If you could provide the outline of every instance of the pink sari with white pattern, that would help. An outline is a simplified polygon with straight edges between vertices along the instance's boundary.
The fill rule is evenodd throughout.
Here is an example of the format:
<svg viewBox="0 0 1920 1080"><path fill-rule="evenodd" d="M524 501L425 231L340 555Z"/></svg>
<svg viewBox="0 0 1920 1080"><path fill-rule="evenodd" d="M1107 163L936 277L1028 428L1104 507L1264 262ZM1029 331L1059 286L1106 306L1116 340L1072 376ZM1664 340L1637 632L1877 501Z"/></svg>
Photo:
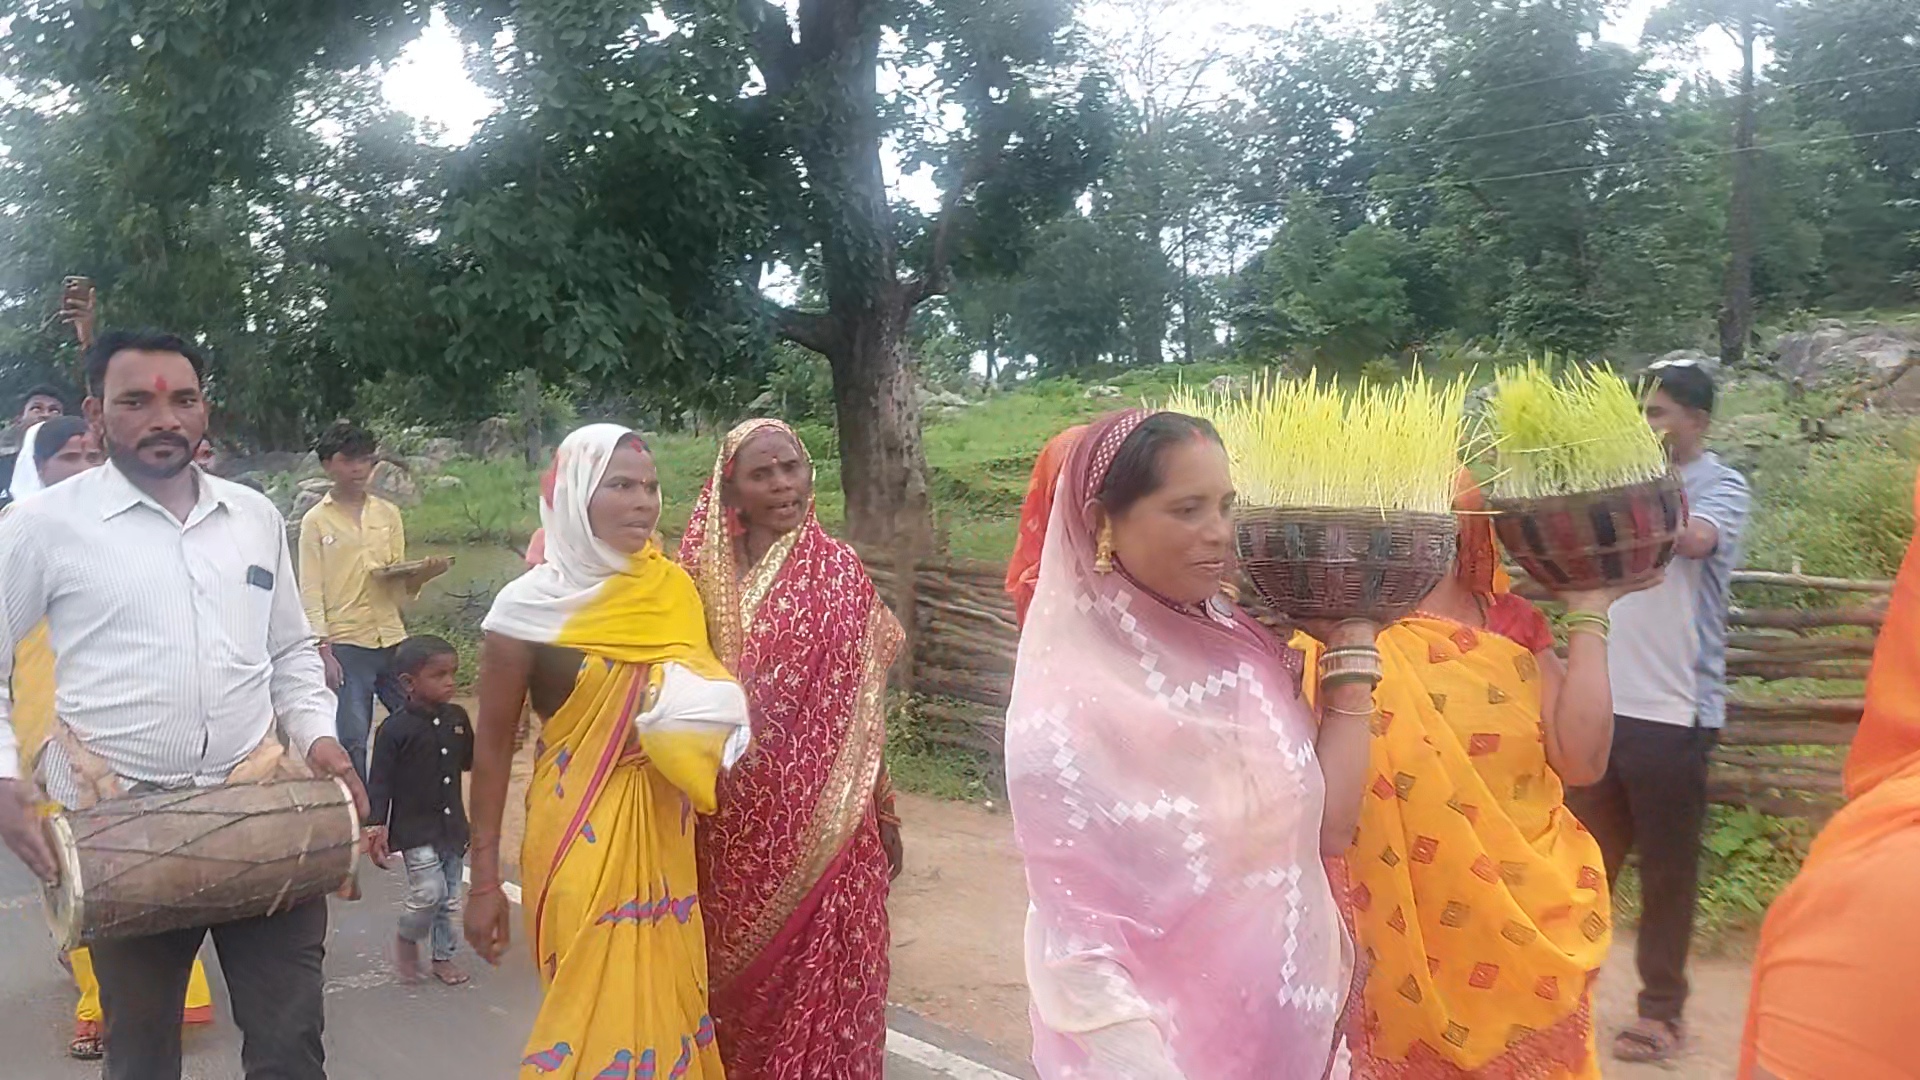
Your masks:
<svg viewBox="0 0 1920 1080"><path fill-rule="evenodd" d="M1300 693L1301 658L1222 600L1199 610L1178 608L1141 588L1120 567L1105 575L1094 570L1094 534L1084 510L1121 446L1148 414L1133 412L1106 419L1079 440L1062 474L1019 654L1006 735L1007 779L1031 900L1026 939L1036 1066L1044 1080L1311 1080L1329 1074L1352 953L1318 850L1325 787L1314 750L1315 723Z"/></svg>

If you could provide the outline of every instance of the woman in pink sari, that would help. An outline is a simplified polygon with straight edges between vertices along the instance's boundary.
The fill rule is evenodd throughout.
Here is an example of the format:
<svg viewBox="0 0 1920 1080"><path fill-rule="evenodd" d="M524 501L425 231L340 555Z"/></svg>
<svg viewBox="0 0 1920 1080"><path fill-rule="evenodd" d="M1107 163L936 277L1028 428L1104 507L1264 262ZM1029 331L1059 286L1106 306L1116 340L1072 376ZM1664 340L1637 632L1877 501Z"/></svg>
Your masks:
<svg viewBox="0 0 1920 1080"><path fill-rule="evenodd" d="M902 853L883 761L886 674L904 636L852 549L828 536L813 516L811 463L795 433L777 421L757 419L729 432L681 546L680 559L701 589L715 649L745 687L751 704L754 748L721 782L719 813L699 824L702 903L707 919L713 1013L726 1069L731 1080L880 1080L885 1053L885 996L889 973L886 899Z"/></svg>
<svg viewBox="0 0 1920 1080"><path fill-rule="evenodd" d="M1172 413L1130 412L1098 422L1073 446L1060 477L1018 658L1006 737L1007 778L1031 901L1025 940L1036 1066L1043 1080L1306 1080L1345 1073L1334 1033L1350 983L1352 956L1322 859L1345 850L1356 826L1367 752L1373 626L1355 623L1322 632L1338 658L1320 677L1321 722L1302 699L1302 660L1223 596L1222 582L1232 566L1231 483L1220 439L1206 423Z"/></svg>

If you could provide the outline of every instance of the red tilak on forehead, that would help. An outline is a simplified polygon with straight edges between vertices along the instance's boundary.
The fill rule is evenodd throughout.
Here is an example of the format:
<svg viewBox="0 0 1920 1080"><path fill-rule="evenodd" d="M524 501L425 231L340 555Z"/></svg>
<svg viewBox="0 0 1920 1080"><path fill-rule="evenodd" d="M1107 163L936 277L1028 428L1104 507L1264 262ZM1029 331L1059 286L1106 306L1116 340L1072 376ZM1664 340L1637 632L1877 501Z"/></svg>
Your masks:
<svg viewBox="0 0 1920 1080"><path fill-rule="evenodd" d="M163 395L167 394L169 390L169 386L164 376L156 376L154 382L154 389L157 394Z"/></svg>

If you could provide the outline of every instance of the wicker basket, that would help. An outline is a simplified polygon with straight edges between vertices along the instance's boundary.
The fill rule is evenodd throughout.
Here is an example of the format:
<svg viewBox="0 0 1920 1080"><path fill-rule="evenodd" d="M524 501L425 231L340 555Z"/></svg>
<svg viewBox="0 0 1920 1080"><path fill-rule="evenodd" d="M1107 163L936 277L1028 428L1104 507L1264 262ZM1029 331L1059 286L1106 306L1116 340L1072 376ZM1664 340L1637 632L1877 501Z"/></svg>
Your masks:
<svg viewBox="0 0 1920 1080"><path fill-rule="evenodd" d="M1455 558L1457 525L1452 514L1357 509L1243 507L1236 515L1237 552L1248 581L1274 609L1295 620L1363 618L1383 625L1407 615L1449 571Z"/></svg>
<svg viewBox="0 0 1920 1080"><path fill-rule="evenodd" d="M1646 583L1673 559L1675 539L1689 520L1683 483L1677 472L1670 472L1655 480L1605 490L1537 499L1490 499L1497 538L1524 570L1538 583L1557 592L1578 591Z"/></svg>

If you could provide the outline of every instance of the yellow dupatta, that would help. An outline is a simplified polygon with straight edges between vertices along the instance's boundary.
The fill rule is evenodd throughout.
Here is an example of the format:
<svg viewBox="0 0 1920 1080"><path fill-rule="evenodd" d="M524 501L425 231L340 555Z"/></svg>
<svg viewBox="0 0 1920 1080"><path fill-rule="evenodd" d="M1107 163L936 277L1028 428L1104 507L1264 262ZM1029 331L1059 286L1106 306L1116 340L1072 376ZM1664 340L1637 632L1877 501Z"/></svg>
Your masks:
<svg viewBox="0 0 1920 1080"><path fill-rule="evenodd" d="M1598 844L1564 806L1562 783L1546 762L1539 662L1527 648L1501 635L1434 618L1412 617L1385 629L1378 640L1385 676L1377 691L1370 771L1356 842L1347 856L1351 910L1359 940L1370 960L1360 1049L1381 1076L1458 1076L1461 1071L1532 1077L1598 1077L1587 988L1607 952L1610 935L1609 899Z"/></svg>

